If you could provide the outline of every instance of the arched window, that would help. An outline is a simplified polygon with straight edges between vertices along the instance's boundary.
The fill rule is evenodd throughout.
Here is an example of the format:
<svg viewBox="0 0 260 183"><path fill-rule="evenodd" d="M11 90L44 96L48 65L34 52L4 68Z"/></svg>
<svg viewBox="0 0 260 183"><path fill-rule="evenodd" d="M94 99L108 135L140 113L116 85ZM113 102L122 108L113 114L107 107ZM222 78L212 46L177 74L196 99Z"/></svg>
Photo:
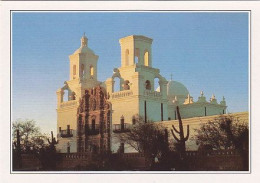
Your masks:
<svg viewBox="0 0 260 183"><path fill-rule="evenodd" d="M96 127L95 119L94 117L91 122L91 128L94 132Z"/></svg>
<svg viewBox="0 0 260 183"><path fill-rule="evenodd" d="M161 91L159 80L159 78L155 78L154 81L154 90L156 91L158 88L158 91Z"/></svg>
<svg viewBox="0 0 260 183"><path fill-rule="evenodd" d="M67 102L69 98L69 93L67 89L63 90L64 94L63 95L63 102Z"/></svg>
<svg viewBox="0 0 260 183"><path fill-rule="evenodd" d="M128 66L129 64L129 51L130 50L126 49L125 54L125 65Z"/></svg>
<svg viewBox="0 0 260 183"><path fill-rule="evenodd" d="M114 82L113 86L114 84L113 88L113 92L117 92L121 90L120 83L120 78L116 77L114 78Z"/></svg>
<svg viewBox="0 0 260 183"><path fill-rule="evenodd" d="M75 92L71 92L69 98L69 100L75 100L76 96L75 98Z"/></svg>
<svg viewBox="0 0 260 183"><path fill-rule="evenodd" d="M139 48L136 48L135 51L135 58L134 62L137 63L139 62L140 52Z"/></svg>
<svg viewBox="0 0 260 183"><path fill-rule="evenodd" d="M67 146L67 153L70 153L70 143L68 141Z"/></svg>
<svg viewBox="0 0 260 183"><path fill-rule="evenodd" d="M135 125L136 124L136 120L134 116L132 118L132 124Z"/></svg>
<svg viewBox="0 0 260 183"><path fill-rule="evenodd" d="M151 84L149 80L148 79L145 83L145 86L146 90L151 90Z"/></svg>
<svg viewBox="0 0 260 183"><path fill-rule="evenodd" d="M122 115L120 119L121 130L124 130L124 116Z"/></svg>
<svg viewBox="0 0 260 183"><path fill-rule="evenodd" d="M93 76L94 76L94 67L92 66L90 66L90 75Z"/></svg>
<svg viewBox="0 0 260 183"><path fill-rule="evenodd" d="M130 87L129 82L130 84L129 80L125 80L127 81L124 81L124 90L130 90Z"/></svg>
<svg viewBox="0 0 260 183"><path fill-rule="evenodd" d="M149 52L147 51L145 51L144 58L144 64L145 66L149 66Z"/></svg>
<svg viewBox="0 0 260 183"><path fill-rule="evenodd" d="M73 75L76 75L76 65L73 65Z"/></svg>
<svg viewBox="0 0 260 183"><path fill-rule="evenodd" d="M83 78L85 74L84 65L83 63L81 66L81 75Z"/></svg>

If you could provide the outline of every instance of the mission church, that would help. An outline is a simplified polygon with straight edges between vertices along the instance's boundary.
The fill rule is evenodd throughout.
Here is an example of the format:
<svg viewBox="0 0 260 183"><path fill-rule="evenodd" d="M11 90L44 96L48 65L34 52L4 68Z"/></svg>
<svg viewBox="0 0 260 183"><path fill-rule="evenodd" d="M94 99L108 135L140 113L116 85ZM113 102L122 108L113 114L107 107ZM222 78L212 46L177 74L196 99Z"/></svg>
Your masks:
<svg viewBox="0 0 260 183"><path fill-rule="evenodd" d="M197 101L194 101L188 90L182 83L171 80L167 81L161 74L159 69L153 68L152 51L152 39L141 35L133 35L122 38L119 41L121 48L121 67L114 69L111 77L104 81L98 81L97 78L98 71L97 67L98 57L88 46L88 38L84 35L81 39L81 46L73 54L69 56L70 64L70 75L69 80L64 82L64 86L57 90L57 135L59 142L57 146L57 150L62 153L89 152L99 152L108 150L117 151L118 147L122 148L122 144L117 145L113 138L113 133L125 133L136 121L138 116L142 116L145 121L164 122L171 120L176 120L176 106L179 106L182 119L189 118L225 114L227 106L224 97L219 104L213 94L208 102L202 91ZM120 81L116 87L116 80ZM156 88L157 84L157 80L160 87Z"/></svg>

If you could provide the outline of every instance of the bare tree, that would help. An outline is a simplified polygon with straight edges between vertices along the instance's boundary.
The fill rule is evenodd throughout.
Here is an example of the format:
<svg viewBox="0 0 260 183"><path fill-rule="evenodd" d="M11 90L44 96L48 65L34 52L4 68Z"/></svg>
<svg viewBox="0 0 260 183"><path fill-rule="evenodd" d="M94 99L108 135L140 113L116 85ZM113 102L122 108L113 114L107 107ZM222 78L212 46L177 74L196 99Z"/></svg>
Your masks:
<svg viewBox="0 0 260 183"><path fill-rule="evenodd" d="M195 130L197 133L197 135L195 135L195 138L197 145L204 146L209 146L213 149L219 150L224 149L242 149L248 141L248 126L249 125L244 122L239 121L239 119L235 119L231 116L221 116L219 117L214 120L202 125L199 129Z"/></svg>
<svg viewBox="0 0 260 183"><path fill-rule="evenodd" d="M46 145L47 139L46 135L45 135L40 132L40 128L37 126L35 121L33 120L26 119L22 120L23 119L19 119L15 121L14 121L12 125L12 127L13 143L15 148L17 144L17 130L19 130L20 142L21 151L28 151L31 149L35 150L37 149L38 150L44 146Z"/></svg>
<svg viewBox="0 0 260 183"><path fill-rule="evenodd" d="M200 129L194 130L198 132L195 136L196 143L201 147L199 148L205 149L205 146L208 150L210 149L214 150L233 149L238 151L242 157L243 158L244 168L246 170L248 170L248 164L249 158L248 160L249 144L249 134L248 123L244 122L242 122L237 118L235 119L234 117L230 116L220 116L220 117L216 119L205 124L201 125Z"/></svg>

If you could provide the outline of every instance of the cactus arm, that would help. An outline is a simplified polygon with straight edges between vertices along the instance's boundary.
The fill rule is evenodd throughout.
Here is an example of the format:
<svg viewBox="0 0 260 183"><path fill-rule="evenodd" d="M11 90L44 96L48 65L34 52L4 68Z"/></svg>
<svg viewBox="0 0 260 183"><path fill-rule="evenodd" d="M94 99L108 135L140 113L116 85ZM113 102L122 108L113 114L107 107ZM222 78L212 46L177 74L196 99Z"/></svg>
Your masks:
<svg viewBox="0 0 260 183"><path fill-rule="evenodd" d="M178 119L182 119L181 118L179 110L179 107L177 105L177 115Z"/></svg>
<svg viewBox="0 0 260 183"><path fill-rule="evenodd" d="M51 138L53 141L53 131L51 131Z"/></svg>
<svg viewBox="0 0 260 183"><path fill-rule="evenodd" d="M52 143L57 144L57 141L54 136L53 141L54 142Z"/></svg>
<svg viewBox="0 0 260 183"><path fill-rule="evenodd" d="M174 138L177 142L181 142L180 141L176 136L173 131L172 129L171 131Z"/></svg>
<svg viewBox="0 0 260 183"><path fill-rule="evenodd" d="M50 140L49 139L48 137L47 141L48 139L49 144L51 144Z"/></svg>
<svg viewBox="0 0 260 183"><path fill-rule="evenodd" d="M180 133L174 126L173 124L172 126L173 128L176 133L180 134Z"/></svg>
<svg viewBox="0 0 260 183"><path fill-rule="evenodd" d="M183 130L183 126L181 117L178 105L177 107L177 112L179 124L179 128L180 140L183 140L184 138Z"/></svg>
<svg viewBox="0 0 260 183"><path fill-rule="evenodd" d="M189 136L189 125L187 125L187 134L185 138L184 139L186 142L188 140Z"/></svg>

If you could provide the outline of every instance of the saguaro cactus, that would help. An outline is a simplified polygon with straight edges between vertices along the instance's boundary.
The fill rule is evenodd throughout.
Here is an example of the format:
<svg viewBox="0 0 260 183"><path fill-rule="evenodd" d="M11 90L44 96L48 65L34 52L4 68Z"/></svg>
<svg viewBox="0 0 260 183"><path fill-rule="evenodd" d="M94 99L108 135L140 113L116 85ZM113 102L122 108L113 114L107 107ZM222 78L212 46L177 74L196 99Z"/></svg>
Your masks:
<svg viewBox="0 0 260 183"><path fill-rule="evenodd" d="M175 125L172 125L173 129L173 130L171 129L172 134L174 138L178 143L180 150L179 148L182 157L184 156L185 152L185 142L188 140L189 136L189 125L187 125L187 133L185 138L184 135L184 134L182 121L179 110L179 108L177 105L177 113L179 124L179 131L173 126ZM179 133L179 139L176 134L175 136L174 130L178 135Z"/></svg>
<svg viewBox="0 0 260 183"><path fill-rule="evenodd" d="M55 145L58 144L58 140L57 142L54 136L53 138L53 131L51 131L51 140L48 139L48 141L50 145L51 149L54 149Z"/></svg>
<svg viewBox="0 0 260 183"><path fill-rule="evenodd" d="M17 153L18 167L19 168L23 167L22 166L21 161L21 148L20 139L20 135L19 130L15 131L17 132L17 142L15 146L16 146Z"/></svg>
<svg viewBox="0 0 260 183"><path fill-rule="evenodd" d="M19 152L20 154L21 150L20 139L20 135L19 130L15 131L17 132L17 141L16 146L17 152Z"/></svg>

